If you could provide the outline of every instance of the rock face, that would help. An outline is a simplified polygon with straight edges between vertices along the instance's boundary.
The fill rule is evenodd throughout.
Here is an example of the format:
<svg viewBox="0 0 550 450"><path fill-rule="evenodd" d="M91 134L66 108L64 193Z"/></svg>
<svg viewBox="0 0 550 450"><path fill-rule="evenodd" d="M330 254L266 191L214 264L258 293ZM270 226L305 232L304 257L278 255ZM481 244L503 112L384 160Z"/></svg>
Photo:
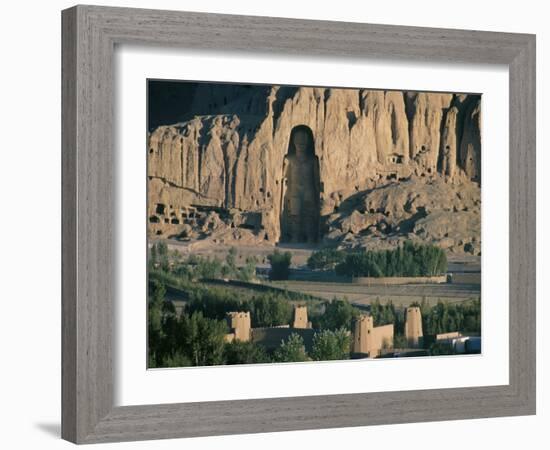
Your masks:
<svg viewBox="0 0 550 450"><path fill-rule="evenodd" d="M341 204L339 211L330 215L327 219L325 240L343 248L356 248L385 249L394 247L406 240L418 241L435 244L453 253L467 253L479 255L481 251L480 190L478 185L468 180L450 183L442 176L436 175L428 178L412 175L409 179L399 182L391 182L381 185L373 184L373 188L362 191L350 197Z"/></svg>
<svg viewBox="0 0 550 450"><path fill-rule="evenodd" d="M281 240L297 241L330 239L334 223L348 219L351 234L378 225L375 215L343 217L339 207L360 192L374 205L377 189L390 184L401 186L405 180L415 180L415 188L433 182L451 192L451 197L466 186L479 193L481 169L480 96L352 89L264 86L249 87L236 85L198 84L191 108L194 116L183 122L156 128L148 136L148 203L149 233L160 237L177 236L186 239L217 237L222 240L236 240L277 242ZM302 156L294 138L298 129L309 139ZM411 200L404 194L403 200L411 211L421 200ZM304 223L296 223L297 216L309 217ZM374 208L382 209L383 201Z"/></svg>

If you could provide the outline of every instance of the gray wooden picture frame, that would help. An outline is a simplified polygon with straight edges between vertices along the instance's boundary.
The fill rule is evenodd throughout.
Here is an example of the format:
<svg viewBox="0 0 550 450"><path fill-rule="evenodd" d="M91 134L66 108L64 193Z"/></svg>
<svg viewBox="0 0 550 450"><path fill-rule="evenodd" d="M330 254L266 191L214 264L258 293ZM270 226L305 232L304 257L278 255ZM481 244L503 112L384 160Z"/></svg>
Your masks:
<svg viewBox="0 0 550 450"><path fill-rule="evenodd" d="M350 23L88 6L77 6L62 11L62 437L76 443L87 443L358 426L382 424L535 414L535 113L535 35ZM207 402L114 407L113 399L113 328L115 269L114 257L114 170L113 56L115 45L128 43L210 50L318 55L323 57L382 58L481 64L506 64L509 69L510 218L509 339L509 384L499 386Z"/></svg>

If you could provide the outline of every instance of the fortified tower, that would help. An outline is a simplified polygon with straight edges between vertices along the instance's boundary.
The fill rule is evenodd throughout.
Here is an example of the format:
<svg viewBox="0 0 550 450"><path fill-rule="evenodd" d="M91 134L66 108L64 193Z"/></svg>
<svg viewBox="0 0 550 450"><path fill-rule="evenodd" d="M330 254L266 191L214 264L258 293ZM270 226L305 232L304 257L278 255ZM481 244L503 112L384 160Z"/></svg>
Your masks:
<svg viewBox="0 0 550 450"><path fill-rule="evenodd" d="M408 307L406 311L405 330L405 336L407 340L409 347L415 348L420 346L423 337L422 322L422 318L420 308L421 307L416 306L412 307Z"/></svg>
<svg viewBox="0 0 550 450"><path fill-rule="evenodd" d="M251 321L250 312L228 312L226 317L230 330L230 334L226 335L226 340L231 341L236 340L234 341L249 342L251 335Z"/></svg>
<svg viewBox="0 0 550 450"><path fill-rule="evenodd" d="M371 336L374 327L373 324L373 320L372 316L366 315L362 315L354 322L353 343L353 353L364 353L362 354L370 353L372 341Z"/></svg>
<svg viewBox="0 0 550 450"><path fill-rule="evenodd" d="M352 352L356 354L367 354L371 358L380 356L383 349L388 349L393 348L394 329L394 325L390 324L374 327L373 317L369 315L362 315L354 322L353 339Z"/></svg>
<svg viewBox="0 0 550 450"><path fill-rule="evenodd" d="M294 328L298 328L302 329L311 328L311 324L308 321L307 310L307 306L297 306L297 304L294 308L294 318L292 326Z"/></svg>

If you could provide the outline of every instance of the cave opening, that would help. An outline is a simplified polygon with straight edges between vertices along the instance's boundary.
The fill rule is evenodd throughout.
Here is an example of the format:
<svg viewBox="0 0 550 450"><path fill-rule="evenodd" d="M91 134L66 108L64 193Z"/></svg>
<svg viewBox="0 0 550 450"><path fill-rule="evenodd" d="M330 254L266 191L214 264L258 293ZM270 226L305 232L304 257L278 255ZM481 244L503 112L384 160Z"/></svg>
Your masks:
<svg viewBox="0 0 550 450"><path fill-rule="evenodd" d="M290 243L317 243L319 239L320 215L320 185L319 162L315 152L313 134L309 127L302 125L293 128L290 137L288 151L283 163L283 180L281 192L281 242Z"/></svg>

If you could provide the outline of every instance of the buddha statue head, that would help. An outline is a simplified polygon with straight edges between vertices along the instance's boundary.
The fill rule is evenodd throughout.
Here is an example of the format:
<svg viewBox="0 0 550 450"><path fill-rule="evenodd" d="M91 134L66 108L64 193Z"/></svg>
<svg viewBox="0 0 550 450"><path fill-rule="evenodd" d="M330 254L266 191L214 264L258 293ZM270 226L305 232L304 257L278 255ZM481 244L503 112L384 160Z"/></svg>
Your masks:
<svg viewBox="0 0 550 450"><path fill-rule="evenodd" d="M306 129L302 128L297 128L293 134L293 143L296 157L300 158L304 158L308 156L308 152L310 149L312 143L310 134Z"/></svg>

